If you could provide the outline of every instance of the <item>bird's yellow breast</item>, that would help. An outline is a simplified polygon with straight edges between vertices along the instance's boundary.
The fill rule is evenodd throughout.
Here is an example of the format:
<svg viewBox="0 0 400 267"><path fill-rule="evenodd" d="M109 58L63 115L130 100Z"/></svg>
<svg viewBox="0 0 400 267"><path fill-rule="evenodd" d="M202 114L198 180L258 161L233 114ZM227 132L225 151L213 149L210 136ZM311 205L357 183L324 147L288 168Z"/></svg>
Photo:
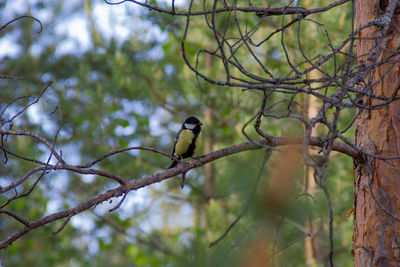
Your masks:
<svg viewBox="0 0 400 267"><path fill-rule="evenodd" d="M179 136L178 141L176 144L175 149L175 155L180 156L185 153L188 149L193 140L194 136L193 132L190 130L185 130L187 129L183 130L182 131ZM197 140L200 138L197 138L196 142L197 144Z"/></svg>

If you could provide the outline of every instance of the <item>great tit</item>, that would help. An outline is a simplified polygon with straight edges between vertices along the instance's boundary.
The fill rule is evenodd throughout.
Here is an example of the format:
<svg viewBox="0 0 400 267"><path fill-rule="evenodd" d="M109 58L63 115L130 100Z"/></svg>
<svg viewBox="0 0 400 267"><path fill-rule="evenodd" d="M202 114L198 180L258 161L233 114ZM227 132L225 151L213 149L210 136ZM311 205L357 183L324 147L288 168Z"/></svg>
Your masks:
<svg viewBox="0 0 400 267"><path fill-rule="evenodd" d="M201 133L201 126L203 125L197 117L191 116L185 120L175 138L175 141L173 146L172 155L180 160L186 158L192 157L201 144L200 131ZM172 159L172 161L168 167L168 169L176 166L179 162L178 160Z"/></svg>

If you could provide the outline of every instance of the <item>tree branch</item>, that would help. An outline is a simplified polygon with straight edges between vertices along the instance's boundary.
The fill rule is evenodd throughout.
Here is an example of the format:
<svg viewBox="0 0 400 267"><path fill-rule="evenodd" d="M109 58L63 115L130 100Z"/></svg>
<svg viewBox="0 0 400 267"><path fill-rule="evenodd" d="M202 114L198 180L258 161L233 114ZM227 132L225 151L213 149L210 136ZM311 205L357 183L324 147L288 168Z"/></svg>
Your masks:
<svg viewBox="0 0 400 267"><path fill-rule="evenodd" d="M183 162L174 168L165 170L141 179L132 180L93 198L70 209L51 214L40 219L30 222L23 228L12 234L6 239L0 242L0 249L6 248L14 242L32 230L57 220L70 217L80 213L114 197L118 197L131 191L148 186L187 172L192 169L196 168L218 159L245 151L261 149L265 145L271 146L294 145L301 145L303 142L303 137L272 137L268 142L265 140L260 140L256 143L247 142L235 145L218 150L205 155L188 162ZM333 142L331 149L346 154L353 157L358 157L359 153L349 145ZM324 141L318 137L311 137L309 140L309 145L320 146L324 146ZM54 166L55 169L69 169L61 166ZM46 167L40 167L39 170ZM22 222L27 220L18 220ZM14 218L19 218L14 216Z"/></svg>
<svg viewBox="0 0 400 267"><path fill-rule="evenodd" d="M176 8L171 9L171 10L154 5L150 4L146 1L142 2L135 0L126 0L115 3L105 0L106 3L110 5L116 5L121 4L127 2L131 2L138 5L163 13L171 15L184 16L195 16L228 12L236 11L243 12L251 12L259 14L261 16L274 16L281 15L300 14L306 16L312 14L324 12L333 8L349 2L349 0L341 0L330 4L324 7L317 8L313 9L308 9L299 7L295 7L287 6L279 8L257 7L246 7L228 6L221 8L209 10L195 11L176 11Z"/></svg>

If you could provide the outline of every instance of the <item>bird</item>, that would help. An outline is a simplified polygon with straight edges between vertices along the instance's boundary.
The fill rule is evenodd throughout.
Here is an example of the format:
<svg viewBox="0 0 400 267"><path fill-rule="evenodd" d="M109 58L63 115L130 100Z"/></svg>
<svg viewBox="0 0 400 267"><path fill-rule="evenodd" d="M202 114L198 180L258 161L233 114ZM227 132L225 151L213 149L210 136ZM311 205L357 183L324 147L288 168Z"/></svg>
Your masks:
<svg viewBox="0 0 400 267"><path fill-rule="evenodd" d="M191 117L186 118L176 136L171 155L177 159L173 159L168 167L168 169L176 167L181 159L192 157L201 144L201 139L200 135L201 129L202 124L199 119L194 116L189 116ZM183 187L184 177L182 180L181 187Z"/></svg>

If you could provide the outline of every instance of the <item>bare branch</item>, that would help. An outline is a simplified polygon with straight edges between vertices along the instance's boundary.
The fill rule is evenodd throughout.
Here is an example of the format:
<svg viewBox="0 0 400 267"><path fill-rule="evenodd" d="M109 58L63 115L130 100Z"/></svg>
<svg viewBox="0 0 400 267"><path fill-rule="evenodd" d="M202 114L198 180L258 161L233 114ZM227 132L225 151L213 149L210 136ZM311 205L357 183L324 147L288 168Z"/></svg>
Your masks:
<svg viewBox="0 0 400 267"><path fill-rule="evenodd" d="M71 216L68 216L61 226L55 231L51 233L54 235L55 235L62 231L69 222L71 218L73 215L69 215Z"/></svg>
<svg viewBox="0 0 400 267"><path fill-rule="evenodd" d="M109 210L109 212L112 212L119 208L125 200L126 197L128 193L124 193L126 194L123 194L123 196L116 206Z"/></svg>
<svg viewBox="0 0 400 267"><path fill-rule="evenodd" d="M169 158L174 159L174 157L169 154L159 150L152 148L148 147L134 146L136 147L132 147L117 149L112 151L105 154L99 158L88 163L84 165L79 165L74 167L81 168L88 168L109 157L122 152L133 150L145 150L160 154Z"/></svg>
<svg viewBox="0 0 400 267"><path fill-rule="evenodd" d="M312 9L307 9L299 7L292 7L288 6L280 8L251 7L245 7L227 6L223 8L213 9L214 10L193 11L189 10L188 12L182 11L171 10L159 7L159 6L150 4L147 2L142 2L134 0L126 0L114 3L110 1L105 0L106 4L115 5L121 4L127 2L131 2L140 6L146 7L152 10L171 15L184 16L198 16L210 14L216 14L225 12L229 12L233 11L257 13L258 16L272 16L296 14L300 14L304 16L324 12L333 8L344 4L350 1L348 0L341 0L330 4L324 7Z"/></svg>
<svg viewBox="0 0 400 267"><path fill-rule="evenodd" d="M107 191L93 198L70 209L58 212L30 222L29 225L12 234L6 239L0 242L0 249L4 249L23 236L32 230L57 220L78 214L114 197L118 197L131 191L136 190L173 177L221 158L245 151L260 149L264 147L250 142L246 142L218 150L188 162L179 163L177 167L165 170L161 172L143 178L130 181L113 189ZM272 146L289 145L302 144L302 137L294 137L280 138L276 137L268 144ZM356 156L359 154L350 147L340 143L333 143L334 149L352 156ZM323 142L317 138L310 138L310 145L322 146ZM66 166L50 166L54 169L64 169L77 171L76 169ZM260 140L259 143L266 145L266 140ZM47 167L40 167L36 169L42 170ZM121 205L124 201L120 201Z"/></svg>
<svg viewBox="0 0 400 267"><path fill-rule="evenodd" d="M20 16L14 19L13 19L2 26L0 27L0 31L4 30L5 28L14 22L18 20L26 18L31 19L35 21L39 24L40 28L38 32L36 33L41 33L43 30L43 26L40 20L32 16L26 15L22 15L24 16Z"/></svg>
<svg viewBox="0 0 400 267"><path fill-rule="evenodd" d="M0 213L2 213L8 215L21 223L26 226L29 226L30 222L26 220L22 217L14 213L7 210L1 209L0 208Z"/></svg>

